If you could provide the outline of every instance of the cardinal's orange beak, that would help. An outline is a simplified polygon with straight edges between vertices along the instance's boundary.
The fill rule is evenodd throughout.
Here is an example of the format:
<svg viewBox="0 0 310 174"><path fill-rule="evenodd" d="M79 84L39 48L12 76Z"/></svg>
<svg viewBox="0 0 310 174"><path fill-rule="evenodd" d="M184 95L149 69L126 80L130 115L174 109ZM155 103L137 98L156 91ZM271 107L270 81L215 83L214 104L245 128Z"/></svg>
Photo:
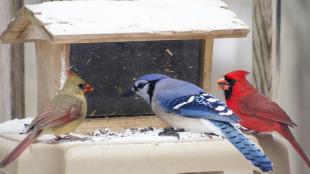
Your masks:
<svg viewBox="0 0 310 174"><path fill-rule="evenodd" d="M230 86L229 83L224 79L226 78L222 78L217 81L218 87L220 89L225 90L229 90Z"/></svg>
<svg viewBox="0 0 310 174"><path fill-rule="evenodd" d="M90 84L86 83L83 89L84 93L91 93L94 89Z"/></svg>

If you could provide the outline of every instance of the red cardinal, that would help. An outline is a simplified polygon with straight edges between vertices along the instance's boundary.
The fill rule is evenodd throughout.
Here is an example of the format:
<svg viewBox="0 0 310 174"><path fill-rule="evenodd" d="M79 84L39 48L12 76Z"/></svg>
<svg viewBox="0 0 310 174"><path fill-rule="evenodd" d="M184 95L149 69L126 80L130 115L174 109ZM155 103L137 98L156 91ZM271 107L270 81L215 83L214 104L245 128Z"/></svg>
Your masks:
<svg viewBox="0 0 310 174"><path fill-rule="evenodd" d="M237 70L227 74L221 79L217 82L220 89L224 90L225 98L228 106L240 117L242 121L240 123L243 127L260 132L269 132L276 131L288 140L301 157L307 164L310 168L310 162L307 156L301 147L297 142L290 130L289 127L296 127L297 125L292 121L284 110L280 108L277 104L266 97L260 93L250 84L246 78L246 76L249 72L241 70Z"/></svg>

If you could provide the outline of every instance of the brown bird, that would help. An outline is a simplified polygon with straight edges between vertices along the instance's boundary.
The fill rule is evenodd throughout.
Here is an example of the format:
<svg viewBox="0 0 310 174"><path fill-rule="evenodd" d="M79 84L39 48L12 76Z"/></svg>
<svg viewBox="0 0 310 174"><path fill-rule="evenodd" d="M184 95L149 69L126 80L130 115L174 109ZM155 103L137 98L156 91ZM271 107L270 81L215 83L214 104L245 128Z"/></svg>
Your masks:
<svg viewBox="0 0 310 174"><path fill-rule="evenodd" d="M17 147L2 160L0 164L0 168L4 167L13 161L32 143L42 134L49 133L54 134L57 136L67 134L73 131L80 125L84 118L86 114L87 110L87 104L85 94L93 91L92 86L88 84L72 71L68 71L67 76L68 77L63 87L59 92L50 102L40 115L38 115L31 123L27 131L28 135Z"/></svg>

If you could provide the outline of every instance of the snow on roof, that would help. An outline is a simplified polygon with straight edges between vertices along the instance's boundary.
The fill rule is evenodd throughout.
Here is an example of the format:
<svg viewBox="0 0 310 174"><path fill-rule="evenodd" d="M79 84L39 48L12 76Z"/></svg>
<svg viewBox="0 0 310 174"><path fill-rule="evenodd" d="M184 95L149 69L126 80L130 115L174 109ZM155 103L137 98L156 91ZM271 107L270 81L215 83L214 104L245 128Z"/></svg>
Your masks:
<svg viewBox="0 0 310 174"><path fill-rule="evenodd" d="M38 25L44 29L39 31L46 32L49 40L53 42L82 42L109 41L147 40L176 39L175 37L201 39L207 37L240 37L245 36L248 32L248 28L233 12L229 10L227 5L220 0L130 0L126 1L67 1L47 2L35 5L26 5L23 9L27 12L18 15L26 15L33 24ZM7 39L1 38L5 41Z"/></svg>

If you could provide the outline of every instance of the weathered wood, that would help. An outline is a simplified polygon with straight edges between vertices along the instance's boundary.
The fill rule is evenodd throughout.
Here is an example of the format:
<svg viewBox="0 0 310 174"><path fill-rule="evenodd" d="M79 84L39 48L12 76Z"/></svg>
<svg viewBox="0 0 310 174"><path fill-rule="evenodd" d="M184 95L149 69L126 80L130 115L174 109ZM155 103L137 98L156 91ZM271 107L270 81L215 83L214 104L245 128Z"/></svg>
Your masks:
<svg viewBox="0 0 310 174"><path fill-rule="evenodd" d="M189 32L167 32L145 33L136 33L124 34L98 35L100 34L92 35L80 35L58 36L53 36L51 43L85 43L108 42L118 42L141 41L148 41L171 40L190 40L210 38L210 39L219 38L231 38L246 37L248 33L248 29L235 29L237 30L229 31L224 30L212 31Z"/></svg>
<svg viewBox="0 0 310 174"><path fill-rule="evenodd" d="M0 44L0 104L0 122L7 120L9 120L11 116L11 90L10 84L11 86L10 79L10 58L11 54L10 49L10 45L8 44ZM7 24L10 20L12 17L10 12L11 8L8 8L10 5L12 1L10 0L3 0L1 1L0 2L0 32L5 31Z"/></svg>
<svg viewBox="0 0 310 174"><path fill-rule="evenodd" d="M20 42L33 41L34 37L19 39L20 34L31 21L45 32L49 37L44 38L54 43L79 43L102 42L119 42L136 41L169 40L200 39L211 38L234 37L245 37L249 31L248 27L229 10L226 4L219 0L201 0L194 3L186 4L189 2L184 2L176 4L174 0L166 1L164 6L162 2L140 2L136 1L116 2L65 2L55 2L47 4L29 5L25 6L20 12L18 18L10 24L8 30L3 33L2 38L3 42ZM120 16L114 16L112 26L106 22L111 20L111 16L106 13L114 9L124 11ZM193 13L185 13L181 10L187 6ZM81 16L81 12L80 8L89 12L85 15ZM56 9L62 9L57 13L51 12ZM68 16L66 11L70 11L70 16ZM124 22L123 18L128 19ZM136 15L140 13L144 15ZM184 23L188 24L185 27Z"/></svg>
<svg viewBox="0 0 310 174"><path fill-rule="evenodd" d="M204 90L209 91L211 90L212 65L213 46L213 39L206 39L202 41L201 58L201 82L201 86Z"/></svg>
<svg viewBox="0 0 310 174"><path fill-rule="evenodd" d="M13 40L13 42L20 42L25 40L30 41L44 40L48 40L50 39L48 35L44 32L42 28L35 24L33 23L35 22L30 22L24 30L19 34L18 38L15 39L16 41Z"/></svg>
<svg viewBox="0 0 310 174"><path fill-rule="evenodd" d="M3 38L5 38L6 42L4 43L9 43L15 41L18 37L21 32L25 29L30 22L26 15L25 16L25 11L23 7L16 15L16 19L10 22L6 30L2 33L1 37L2 41L4 41ZM15 17L15 14L14 15Z"/></svg>
<svg viewBox="0 0 310 174"><path fill-rule="evenodd" d="M36 43L37 67L37 87L38 101L37 105L38 113L40 113L43 107L56 95L59 90L61 86L61 77L66 74L64 72L68 69L69 59L69 45L63 44L50 44L46 42L41 41Z"/></svg>
<svg viewBox="0 0 310 174"><path fill-rule="evenodd" d="M22 44L13 44L11 47L11 91L12 89L11 96L11 110L12 118L23 118L25 114L25 109L24 90L24 86L25 88L24 81L24 45Z"/></svg>
<svg viewBox="0 0 310 174"><path fill-rule="evenodd" d="M156 116L137 116L133 117L120 117L106 118L102 118L86 119L75 132L80 133L88 133L97 129L102 128L100 129L108 128L114 131L131 128L142 128L149 127L160 128L169 127L166 123Z"/></svg>
<svg viewBox="0 0 310 174"><path fill-rule="evenodd" d="M278 0L263 0L265 1L258 0L254 0L253 7L253 72L255 85L257 89L267 96L274 98L276 98L278 89L279 79L279 73L280 65L277 42L278 38L277 37L277 20L276 16L277 12L275 1Z"/></svg>
<svg viewBox="0 0 310 174"><path fill-rule="evenodd" d="M20 118L24 117L25 112L24 91L24 45L22 44L12 44L11 47L11 100L11 110L12 118L16 118L16 117ZM11 15L13 16L17 15L18 10L23 7L23 1L18 0L14 0L13 2L12 0Z"/></svg>

